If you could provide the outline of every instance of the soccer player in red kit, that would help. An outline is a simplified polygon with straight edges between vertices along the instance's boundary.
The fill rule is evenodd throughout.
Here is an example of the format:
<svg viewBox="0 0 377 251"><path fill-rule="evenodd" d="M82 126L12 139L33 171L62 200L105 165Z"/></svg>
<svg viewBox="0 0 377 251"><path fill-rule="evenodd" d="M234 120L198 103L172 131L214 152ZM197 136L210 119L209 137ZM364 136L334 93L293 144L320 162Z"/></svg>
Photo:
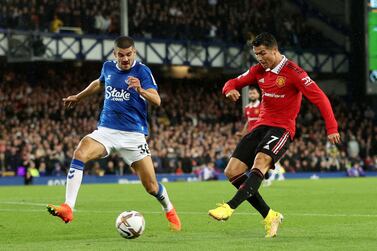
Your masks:
<svg viewBox="0 0 377 251"><path fill-rule="evenodd" d="M241 133L237 134L243 136L247 133L250 132L259 118L260 110L260 102L259 97L260 99L260 94L258 90L255 86L250 86L249 89L248 94L250 102L249 104L244 107L244 113L246 120L246 122L243 128Z"/></svg>
<svg viewBox="0 0 377 251"><path fill-rule="evenodd" d="M280 159L287 149L295 134L295 121L301 105L302 95L319 108L321 114L325 121L328 139L332 144L340 143L340 136L338 132L338 125L328 98L306 72L279 52L277 42L273 35L266 33L262 33L252 42L253 50L259 63L238 77L227 81L223 88L223 94L229 99L234 102L238 100L240 96L239 89L248 85L259 85L262 93L262 101L260 115L251 132L243 137L236 148L225 170L225 174L238 190L233 198L226 203L222 203L216 208L208 212L215 220L227 220L241 203L247 200L263 216L267 238L276 236L279 225L284 217L280 213L270 209L258 192L260 185L269 169L274 167L274 163Z"/></svg>

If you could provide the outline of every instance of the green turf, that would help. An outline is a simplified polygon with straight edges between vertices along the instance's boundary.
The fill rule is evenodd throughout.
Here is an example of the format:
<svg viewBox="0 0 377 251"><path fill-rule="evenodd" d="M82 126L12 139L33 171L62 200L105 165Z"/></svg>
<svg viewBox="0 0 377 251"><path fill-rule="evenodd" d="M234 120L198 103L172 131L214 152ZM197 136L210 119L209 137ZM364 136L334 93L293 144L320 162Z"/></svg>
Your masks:
<svg viewBox="0 0 377 251"><path fill-rule="evenodd" d="M243 204L227 222L217 222L207 216L208 209L214 208L216 203L229 199L235 190L226 182L167 183L166 186L183 222L183 232L173 233L168 230L167 223L161 212L158 203L144 191L141 185L83 185L80 190L74 222L66 224L48 214L43 205L49 203L60 203L64 196L64 187L33 186L23 187L0 187L0 250L146 250L150 251L167 250L300 250L377 250L377 178L356 179L290 180L283 182L276 182L270 187L262 188L261 193L271 206L284 214L285 219L277 238L265 239L260 217L247 203ZM120 237L114 227L115 217L124 210L137 210L144 214L146 222L146 230L139 239L127 240Z"/></svg>

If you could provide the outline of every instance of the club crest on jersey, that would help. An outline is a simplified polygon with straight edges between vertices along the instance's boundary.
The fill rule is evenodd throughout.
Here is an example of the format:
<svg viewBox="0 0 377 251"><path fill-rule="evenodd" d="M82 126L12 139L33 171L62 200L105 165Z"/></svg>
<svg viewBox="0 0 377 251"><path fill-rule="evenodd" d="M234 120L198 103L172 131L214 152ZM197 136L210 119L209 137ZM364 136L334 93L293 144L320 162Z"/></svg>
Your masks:
<svg viewBox="0 0 377 251"><path fill-rule="evenodd" d="M254 114L259 114L259 109L255 109L254 112Z"/></svg>
<svg viewBox="0 0 377 251"><path fill-rule="evenodd" d="M276 85L280 88L284 87L286 82L286 78L282 76L278 76L275 83L276 83Z"/></svg>

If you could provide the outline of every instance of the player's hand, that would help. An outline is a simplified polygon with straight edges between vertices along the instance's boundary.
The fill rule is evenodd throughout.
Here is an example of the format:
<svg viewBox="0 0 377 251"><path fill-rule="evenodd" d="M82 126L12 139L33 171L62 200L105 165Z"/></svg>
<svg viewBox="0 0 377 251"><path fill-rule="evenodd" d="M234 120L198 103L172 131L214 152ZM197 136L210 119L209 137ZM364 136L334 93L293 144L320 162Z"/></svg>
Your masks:
<svg viewBox="0 0 377 251"><path fill-rule="evenodd" d="M226 94L226 98L230 99L231 101L236 102L240 97L240 93L236 90L232 90L230 91Z"/></svg>
<svg viewBox="0 0 377 251"><path fill-rule="evenodd" d="M342 141L341 140L339 133L336 133L328 135L328 139L330 142L330 143L334 144L338 144Z"/></svg>
<svg viewBox="0 0 377 251"><path fill-rule="evenodd" d="M62 99L64 103L64 107L68 109L73 108L80 100L77 95L73 95Z"/></svg>
<svg viewBox="0 0 377 251"><path fill-rule="evenodd" d="M137 78L130 76L127 80L128 86L127 90L129 90L131 88L135 89L138 93L140 93L142 89L141 86L140 80Z"/></svg>

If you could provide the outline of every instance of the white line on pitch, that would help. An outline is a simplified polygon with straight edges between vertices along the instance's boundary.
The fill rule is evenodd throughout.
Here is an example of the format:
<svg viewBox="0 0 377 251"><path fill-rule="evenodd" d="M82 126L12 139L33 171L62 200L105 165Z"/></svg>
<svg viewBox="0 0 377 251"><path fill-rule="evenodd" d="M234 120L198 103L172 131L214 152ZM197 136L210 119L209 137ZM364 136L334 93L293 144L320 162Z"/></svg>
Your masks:
<svg viewBox="0 0 377 251"><path fill-rule="evenodd" d="M310 213L290 213L285 215L290 216L323 217L377 217L377 214L332 214ZM44 207L48 204L38 203L27 202L5 201L0 201L0 204L16 205L37 206L42 206ZM85 213L120 213L120 210L91 210L79 209L74 212ZM18 208L14 209L0 209L0 211L13 212L40 212L45 211L40 209L21 209ZM179 214L184 215L206 215L206 212L194 212L196 211L190 212L180 211ZM234 214L241 215L257 215L257 213L247 212L237 212ZM161 214L163 211L143 211L143 214Z"/></svg>
<svg viewBox="0 0 377 251"><path fill-rule="evenodd" d="M24 205L39 206L45 206L48 204L38 203L26 202L18 201L20 202L14 201L0 201L0 204L16 205Z"/></svg>

